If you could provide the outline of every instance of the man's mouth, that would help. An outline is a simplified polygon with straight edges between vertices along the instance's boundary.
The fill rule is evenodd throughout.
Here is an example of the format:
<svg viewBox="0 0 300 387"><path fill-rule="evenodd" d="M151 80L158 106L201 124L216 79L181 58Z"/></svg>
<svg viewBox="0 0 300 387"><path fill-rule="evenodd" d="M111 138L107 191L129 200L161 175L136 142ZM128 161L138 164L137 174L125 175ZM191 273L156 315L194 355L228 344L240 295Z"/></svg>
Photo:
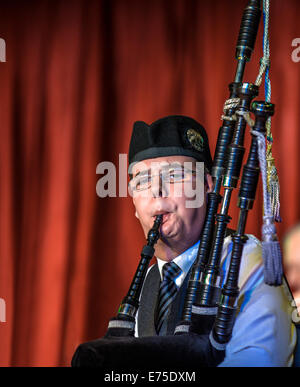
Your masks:
<svg viewBox="0 0 300 387"><path fill-rule="evenodd" d="M162 215L163 217L161 225L162 224L163 224L168 220L172 213L171 212L161 211L157 211L159 212L154 212L156 213L152 216L155 217L158 215Z"/></svg>

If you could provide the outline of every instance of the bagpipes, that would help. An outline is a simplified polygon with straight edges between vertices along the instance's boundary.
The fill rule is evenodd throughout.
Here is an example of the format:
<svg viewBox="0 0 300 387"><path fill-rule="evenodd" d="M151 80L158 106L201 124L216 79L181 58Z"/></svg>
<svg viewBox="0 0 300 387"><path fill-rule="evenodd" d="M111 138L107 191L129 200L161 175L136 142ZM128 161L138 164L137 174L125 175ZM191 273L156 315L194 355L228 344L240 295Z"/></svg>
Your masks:
<svg viewBox="0 0 300 387"><path fill-rule="evenodd" d="M230 340L237 310L239 270L244 246L248 238L244 235L248 212L253 207L260 171L262 176L264 197L264 219L262 244L266 284L280 286L282 277L281 256L274 221L279 219L278 203L273 202L269 186L278 195L278 179L270 183L268 172L273 167L272 176L276 176L271 151L270 119L274 112L274 106L270 101L268 21L269 17L269 1L263 0L264 26L264 55L261 61L260 71L255 84L242 82L246 64L250 59L255 43L261 16L261 0L250 0L243 14L236 49L237 66L234 81L229 85L230 95L224 106L223 124L219 131L212 169L214 188L208 195L207 211L197 256L190 273L181 321L176 327L173 335L134 338L136 318L142 288L150 262L154 254L154 246L159 238L159 230L162 219L161 215L157 216L147 238L147 244L143 247L139 264L126 297L122 301L117 316L110 320L105 337L80 345L73 356L72 367L98 367L103 370L114 369L156 369L202 367L214 367L221 363L225 356L226 345ZM239 191L239 217L236 230L232 236L232 250L229 268L225 283L221 287L221 256L228 223L232 220L228 214L232 192L238 184L245 151L244 140L247 123L251 128L251 144L247 161L244 166ZM252 101L257 95L265 72L266 101ZM250 118L251 111L255 117L255 122ZM222 197L220 193L222 186L224 191ZM266 136L268 141L266 155Z"/></svg>

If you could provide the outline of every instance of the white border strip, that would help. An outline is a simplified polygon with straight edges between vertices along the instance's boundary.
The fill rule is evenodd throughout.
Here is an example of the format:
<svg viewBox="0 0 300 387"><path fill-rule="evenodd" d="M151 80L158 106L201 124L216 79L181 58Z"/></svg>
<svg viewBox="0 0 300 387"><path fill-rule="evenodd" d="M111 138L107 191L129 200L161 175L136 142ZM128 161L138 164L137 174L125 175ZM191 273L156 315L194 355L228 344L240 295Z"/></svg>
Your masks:
<svg viewBox="0 0 300 387"><path fill-rule="evenodd" d="M134 329L135 324L134 322L119 320L113 320L109 322L108 327L109 328L123 328Z"/></svg>
<svg viewBox="0 0 300 387"><path fill-rule="evenodd" d="M200 315L216 315L217 313L218 307L200 307L193 305L192 308L192 313Z"/></svg>

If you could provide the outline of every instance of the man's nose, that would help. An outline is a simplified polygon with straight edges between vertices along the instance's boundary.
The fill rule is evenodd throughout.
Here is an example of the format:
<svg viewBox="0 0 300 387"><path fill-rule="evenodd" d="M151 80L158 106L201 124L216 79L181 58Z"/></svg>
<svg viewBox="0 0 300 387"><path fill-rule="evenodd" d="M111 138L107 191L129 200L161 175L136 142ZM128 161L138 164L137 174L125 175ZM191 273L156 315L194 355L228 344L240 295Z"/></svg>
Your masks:
<svg viewBox="0 0 300 387"><path fill-rule="evenodd" d="M152 177L151 186L151 192L153 197L168 197L169 192L166 184L164 184L163 180L160 174Z"/></svg>

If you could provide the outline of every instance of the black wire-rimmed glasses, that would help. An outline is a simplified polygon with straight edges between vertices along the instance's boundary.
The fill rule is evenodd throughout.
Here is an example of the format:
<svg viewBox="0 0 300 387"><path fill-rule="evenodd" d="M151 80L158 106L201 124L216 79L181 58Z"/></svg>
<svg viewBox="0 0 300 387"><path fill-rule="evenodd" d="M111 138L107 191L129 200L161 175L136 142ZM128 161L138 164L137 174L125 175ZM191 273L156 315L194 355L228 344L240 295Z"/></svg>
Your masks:
<svg viewBox="0 0 300 387"><path fill-rule="evenodd" d="M164 169L159 172L160 173L151 174L151 170L141 172L136 176L130 180L129 185L132 190L137 192L146 190L150 188L153 183L153 179L159 175L162 184L171 184L186 183L191 182L196 175L197 171L181 167L176 168Z"/></svg>

